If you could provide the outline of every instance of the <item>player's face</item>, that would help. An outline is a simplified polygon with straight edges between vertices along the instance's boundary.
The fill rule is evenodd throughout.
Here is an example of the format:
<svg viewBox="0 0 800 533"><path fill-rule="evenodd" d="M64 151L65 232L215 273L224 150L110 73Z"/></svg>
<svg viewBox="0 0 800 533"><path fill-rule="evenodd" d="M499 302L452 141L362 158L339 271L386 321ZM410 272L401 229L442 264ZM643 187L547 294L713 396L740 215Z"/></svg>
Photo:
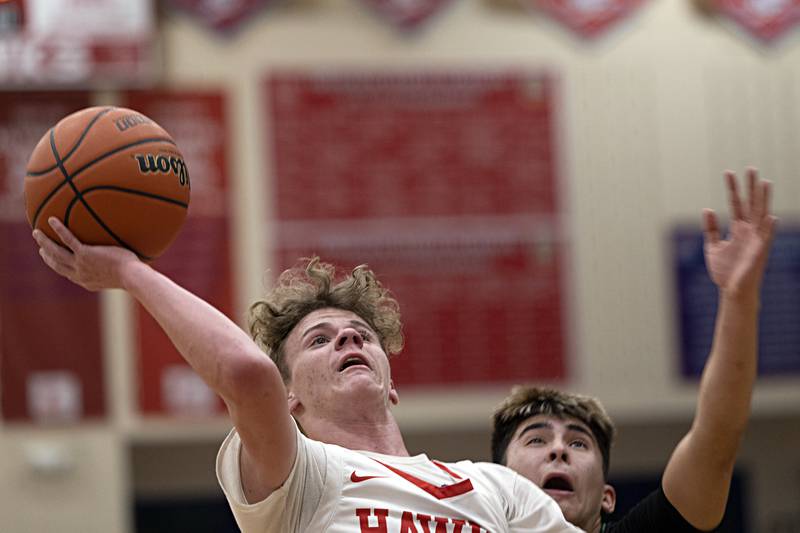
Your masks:
<svg viewBox="0 0 800 533"><path fill-rule="evenodd" d="M532 481L557 501L568 521L588 531L598 529L601 510L612 512L615 504L615 494L613 488L605 483L602 465L602 455L595 439L587 425L574 418L560 418L544 415L537 415L529 418L519 425L507 449L506 465Z"/></svg>
<svg viewBox="0 0 800 533"><path fill-rule="evenodd" d="M289 391L299 402L303 410L323 414L328 409L337 409L345 402L353 408L360 404L397 403L397 394L391 383L388 357L381 346L378 336L366 322L353 312L334 308L325 308L308 313L290 333L284 345L291 377Z"/></svg>

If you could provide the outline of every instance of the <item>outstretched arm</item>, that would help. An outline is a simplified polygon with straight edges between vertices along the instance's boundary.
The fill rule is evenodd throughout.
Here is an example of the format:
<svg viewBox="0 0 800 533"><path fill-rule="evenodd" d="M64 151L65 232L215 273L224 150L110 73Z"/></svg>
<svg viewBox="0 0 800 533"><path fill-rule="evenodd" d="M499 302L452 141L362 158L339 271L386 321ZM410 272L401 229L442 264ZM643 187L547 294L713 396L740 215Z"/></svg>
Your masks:
<svg viewBox="0 0 800 533"><path fill-rule="evenodd" d="M83 244L57 219L51 218L49 222L67 248L61 247L39 231L34 231L34 238L40 247L39 252L46 264L60 275L91 291L115 288L124 289L143 306L161 326L183 357L211 388L223 398L244 444L243 460L250 467L244 477L248 499L262 499L286 480L293 464L296 451L295 429L288 412L286 392L277 367L240 328L217 309L142 262L129 250L112 246L92 246Z"/></svg>
<svg viewBox="0 0 800 533"><path fill-rule="evenodd" d="M748 200L743 203L734 173L725 173L731 208L730 238L722 241L717 218L712 210L703 212L706 265L712 280L719 288L719 303L711 352L701 378L697 408L691 429L677 446L665 469L661 485L667 497L684 518L699 530L711 530L720 523L725 510L733 469L741 439L748 423L752 391L757 373L757 329L761 282L774 232L776 218L769 213L770 182L759 180L756 170L750 169L748 173Z"/></svg>

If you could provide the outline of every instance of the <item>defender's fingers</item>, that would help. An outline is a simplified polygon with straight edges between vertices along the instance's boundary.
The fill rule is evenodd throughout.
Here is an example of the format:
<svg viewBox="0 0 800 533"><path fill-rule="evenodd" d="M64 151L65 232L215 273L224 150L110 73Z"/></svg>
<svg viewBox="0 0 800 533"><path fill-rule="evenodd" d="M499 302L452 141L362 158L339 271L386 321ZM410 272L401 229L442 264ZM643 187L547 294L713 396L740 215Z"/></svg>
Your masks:
<svg viewBox="0 0 800 533"><path fill-rule="evenodd" d="M710 209L704 209L703 212L704 232L705 238L707 243L712 245L718 243L720 239L720 232L718 222L714 211Z"/></svg>
<svg viewBox="0 0 800 533"><path fill-rule="evenodd" d="M770 243L773 239L775 234L775 230L778 220L776 216L772 215L765 216L761 225L759 229L764 237Z"/></svg>
<svg viewBox="0 0 800 533"><path fill-rule="evenodd" d="M49 224L57 234L65 245L74 252L77 252L82 246L82 244L62 222L55 217L51 217L47 220Z"/></svg>
<svg viewBox="0 0 800 533"><path fill-rule="evenodd" d="M755 210L759 217L760 218L754 219L760 223L758 224L763 224L764 220L770 213L770 205L772 193L772 182L764 179L760 184L759 190L760 188L759 202L756 206Z"/></svg>
<svg viewBox="0 0 800 533"><path fill-rule="evenodd" d="M746 216L752 220L755 218L754 212L755 212L760 204L760 189L758 181L758 170L752 167L747 169L747 184L748 188L747 211Z"/></svg>
<svg viewBox="0 0 800 533"><path fill-rule="evenodd" d="M741 199L738 190L737 180L735 174L731 171L725 171L725 177L729 194L729 198L732 220L740 220L744 219L743 209Z"/></svg>

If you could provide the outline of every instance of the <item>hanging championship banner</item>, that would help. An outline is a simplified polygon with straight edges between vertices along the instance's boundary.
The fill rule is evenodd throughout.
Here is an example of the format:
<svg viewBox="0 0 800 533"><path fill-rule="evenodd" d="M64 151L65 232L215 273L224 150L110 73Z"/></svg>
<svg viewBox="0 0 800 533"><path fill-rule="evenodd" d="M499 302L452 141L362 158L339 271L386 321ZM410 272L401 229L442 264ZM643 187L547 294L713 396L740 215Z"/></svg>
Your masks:
<svg viewBox="0 0 800 533"><path fill-rule="evenodd" d="M436 13L447 4L451 0L364 0L367 4L381 16L403 30L410 30L416 28L423 22Z"/></svg>
<svg viewBox="0 0 800 533"><path fill-rule="evenodd" d="M526 0L538 9L543 11L582 37L591 38L597 37L625 18L641 5L645 0Z"/></svg>
<svg viewBox="0 0 800 533"><path fill-rule="evenodd" d="M170 4L197 17L207 26L221 32L227 32L235 30L252 17L267 4L267 0L170 0Z"/></svg>
<svg viewBox="0 0 800 533"><path fill-rule="evenodd" d="M264 148L274 154L274 189L269 193L277 220L269 220L277 238L273 268L278 273L301 258L314 255L347 269L366 262L400 300L407 347L393 363L394 382L404 385L446 386L560 379L566 377L566 349L563 238L560 232L556 149L555 86L549 78L535 74L430 74L411 75L274 75L263 88L274 145Z"/></svg>
<svg viewBox="0 0 800 533"><path fill-rule="evenodd" d="M152 263L155 268L230 317L233 309L232 298L227 148L228 138L225 98L221 92L164 90L160 91L132 91L123 96L126 106L141 112L161 125L171 134L184 156L191 179L191 197L188 217L179 235L166 252ZM222 402L189 367L158 324L141 306L137 306L137 343L138 349L139 411L144 414L165 414L177 416L208 416L223 412Z"/></svg>
<svg viewBox="0 0 800 533"><path fill-rule="evenodd" d="M94 0L90 2L75 0L0 0L0 83L8 85L82 84L100 79L107 81L140 85L149 81L154 75L154 29L152 0Z"/></svg>
<svg viewBox="0 0 800 533"><path fill-rule="evenodd" d="M67 423L105 415L104 365L100 334L99 294L87 291L58 275L45 265L38 254L25 213L23 187L28 157L39 139L61 118L90 104L88 93L25 92L21 93L0 92L0 251L0 393L2 397L2 417L10 422Z"/></svg>
<svg viewBox="0 0 800 533"><path fill-rule="evenodd" d="M719 13L735 22L741 29L763 42L769 43L773 42L783 35L800 21L800 0L712 0L712 5Z"/></svg>

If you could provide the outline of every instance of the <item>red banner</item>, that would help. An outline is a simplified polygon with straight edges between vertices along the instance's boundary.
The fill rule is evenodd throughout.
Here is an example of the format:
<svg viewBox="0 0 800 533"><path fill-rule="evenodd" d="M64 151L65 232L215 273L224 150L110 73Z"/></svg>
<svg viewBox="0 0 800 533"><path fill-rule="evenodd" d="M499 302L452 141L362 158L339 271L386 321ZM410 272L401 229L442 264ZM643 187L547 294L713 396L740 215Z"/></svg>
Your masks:
<svg viewBox="0 0 800 533"><path fill-rule="evenodd" d="M184 156L191 179L192 188L188 218L177 239L165 253L154 262L155 268L230 316L233 309L232 302L227 148L228 136L225 97L218 92L165 91L128 92L125 101L126 105L141 112L157 122L172 135ZM180 416L206 416L222 411L222 403L188 366L160 327L144 309L138 306L139 407L141 412L147 414L165 413Z"/></svg>
<svg viewBox="0 0 800 533"><path fill-rule="evenodd" d="M0 256L0 389L2 396L2 415L6 420L62 423L103 416L105 412L104 369L101 344L98 294L88 292L57 275L42 263L25 216L23 194L23 184L28 156L40 138L59 120L68 114L89 105L88 93L27 93L0 93L0 248L3 252Z"/></svg>
<svg viewBox="0 0 800 533"><path fill-rule="evenodd" d="M110 81L140 85L155 77L153 60L155 39L152 0L93 0L89 2L70 0L15 0L8 2L0 2L0 83L22 85L80 84L95 80Z"/></svg>
<svg viewBox="0 0 800 533"><path fill-rule="evenodd" d="M583 37L591 38L599 36L624 19L642 4L644 0L526 0L532 2L534 6L548 14L569 28Z"/></svg>
<svg viewBox="0 0 800 533"><path fill-rule="evenodd" d="M378 14L400 28L406 30L414 29L426 20L443 8L451 0L364 0L371 8L378 12Z"/></svg>
<svg viewBox="0 0 800 533"><path fill-rule="evenodd" d="M198 17L204 24L220 32L228 32L237 29L249 19L256 15L259 11L267 5L267 0L227 0L219 1L197 0L170 0L171 4Z"/></svg>
<svg viewBox="0 0 800 533"><path fill-rule="evenodd" d="M455 75L316 76L283 74L272 77L265 86L273 139L278 252L276 264L281 269L312 253L347 268L367 262L398 297L403 313L407 343L403 354L393 363L393 376L400 385L480 384L566 377L563 314L563 240L559 231L557 181L554 84L546 76L513 74Z"/></svg>
<svg viewBox="0 0 800 533"><path fill-rule="evenodd" d="M735 22L741 28L759 40L769 43L774 41L783 35L800 21L800 0L712 0L715 9Z"/></svg>

